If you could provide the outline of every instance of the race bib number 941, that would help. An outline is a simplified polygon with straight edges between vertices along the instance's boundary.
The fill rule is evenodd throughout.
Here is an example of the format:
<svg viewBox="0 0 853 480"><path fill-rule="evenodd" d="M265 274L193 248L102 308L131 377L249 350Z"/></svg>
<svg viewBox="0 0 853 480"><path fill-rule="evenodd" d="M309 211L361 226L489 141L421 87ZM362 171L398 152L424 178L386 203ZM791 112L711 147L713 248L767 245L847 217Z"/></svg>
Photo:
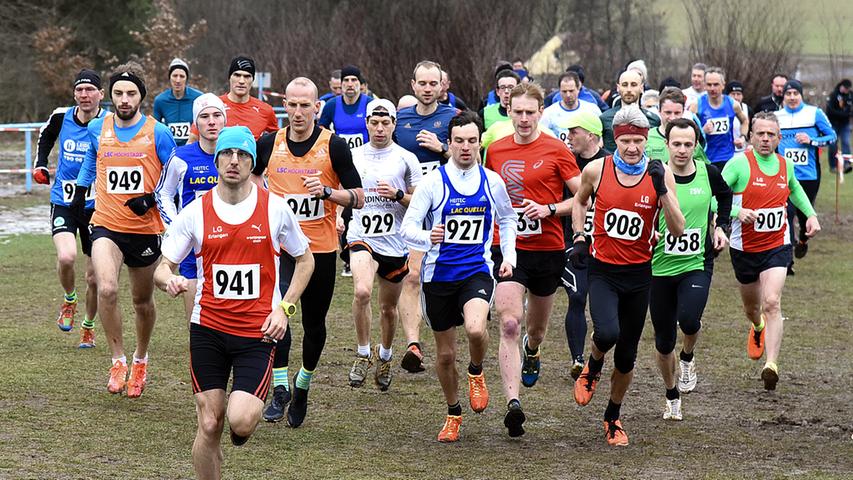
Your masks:
<svg viewBox="0 0 853 480"><path fill-rule="evenodd" d="M607 211L604 216L604 228L607 235L614 238L633 241L640 237L644 224L642 217L638 213L615 208Z"/></svg>
<svg viewBox="0 0 853 480"><path fill-rule="evenodd" d="M757 209L755 212L757 216L754 225L754 230L757 232L775 232L781 230L785 227L785 210L783 206L775 208Z"/></svg>
<svg viewBox="0 0 853 480"><path fill-rule="evenodd" d="M260 264L231 265L213 264L212 269L213 279L213 291L214 297L218 299L237 300L245 300L258 299L260 291Z"/></svg>
<svg viewBox="0 0 853 480"><path fill-rule="evenodd" d="M143 166L133 166L131 167L108 167L106 171L107 175L107 185L106 192L112 194L139 194L144 193L143 182Z"/></svg>
<svg viewBox="0 0 853 480"><path fill-rule="evenodd" d="M700 252L701 244L701 228L694 228L692 229L685 229L683 234L679 237L674 236L667 230L665 236L664 253L669 255L686 256L696 254Z"/></svg>
<svg viewBox="0 0 853 480"><path fill-rule="evenodd" d="M283 196L299 222L320 219L325 215L324 204L322 200L316 197L306 194L288 194Z"/></svg>
<svg viewBox="0 0 853 480"><path fill-rule="evenodd" d="M445 237L444 241L447 243L464 244L478 244L483 242L484 234L484 217L480 216L464 215L448 215L445 221Z"/></svg>

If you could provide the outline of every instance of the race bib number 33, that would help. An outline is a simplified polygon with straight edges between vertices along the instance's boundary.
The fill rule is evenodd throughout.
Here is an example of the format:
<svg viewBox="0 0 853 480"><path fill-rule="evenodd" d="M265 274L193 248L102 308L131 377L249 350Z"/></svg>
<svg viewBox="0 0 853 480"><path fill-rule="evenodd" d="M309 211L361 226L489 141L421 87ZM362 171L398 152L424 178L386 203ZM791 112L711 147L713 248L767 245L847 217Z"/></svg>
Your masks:
<svg viewBox="0 0 853 480"><path fill-rule="evenodd" d="M444 241L447 243L464 244L478 244L483 242L485 226L484 224L485 220L483 216L463 215L448 215L445 220L445 237Z"/></svg>
<svg viewBox="0 0 853 480"><path fill-rule="evenodd" d="M324 202L320 198L305 194L287 194L283 196L299 222L319 219L325 216Z"/></svg>
<svg viewBox="0 0 853 480"><path fill-rule="evenodd" d="M213 296L218 299L237 300L245 300L258 299L260 291L260 264L231 265L213 264L212 268L213 282Z"/></svg>
<svg viewBox="0 0 853 480"><path fill-rule="evenodd" d="M140 194L144 193L143 182L143 166L133 166L131 167L107 167L106 171L107 175L107 179L106 192L112 194Z"/></svg>
<svg viewBox="0 0 853 480"><path fill-rule="evenodd" d="M517 235L528 235L541 234L542 232L540 219L533 220L524 215L524 209L522 208L515 207L513 208L517 215Z"/></svg>

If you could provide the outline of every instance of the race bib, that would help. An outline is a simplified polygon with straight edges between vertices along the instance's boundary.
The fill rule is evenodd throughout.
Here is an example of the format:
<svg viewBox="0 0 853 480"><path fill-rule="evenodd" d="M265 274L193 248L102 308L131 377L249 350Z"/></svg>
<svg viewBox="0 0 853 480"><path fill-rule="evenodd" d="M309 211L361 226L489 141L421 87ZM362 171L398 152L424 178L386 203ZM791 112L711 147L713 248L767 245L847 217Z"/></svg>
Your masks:
<svg viewBox="0 0 853 480"><path fill-rule="evenodd" d="M637 212L623 210L614 208L607 211L604 216L604 228L607 235L614 238L633 241L640 237L644 224L642 217Z"/></svg>
<svg viewBox="0 0 853 480"><path fill-rule="evenodd" d="M363 237L375 237L389 235L397 232L397 227L394 215L389 212L383 213L365 214L361 216L361 222L363 229Z"/></svg>
<svg viewBox="0 0 853 480"><path fill-rule="evenodd" d="M445 235L444 242L455 244L478 244L483 243L485 226L484 224L485 220L484 216L462 215L448 215L445 220Z"/></svg>
<svg viewBox="0 0 853 480"><path fill-rule="evenodd" d="M198 199L199 198L208 192L210 190L196 190L195 193L194 199Z"/></svg>
<svg viewBox="0 0 853 480"><path fill-rule="evenodd" d="M133 166L131 167L107 167L107 185L106 192L112 194L140 194L144 193L143 182L143 166Z"/></svg>
<svg viewBox="0 0 853 480"><path fill-rule="evenodd" d="M360 134L339 134L339 136L345 140L350 150L362 146L364 143L363 136Z"/></svg>
<svg viewBox="0 0 853 480"><path fill-rule="evenodd" d="M284 197L288 205L296 217L299 222L319 219L325 216L324 202L320 198L305 194L285 194Z"/></svg>
<svg viewBox="0 0 853 480"><path fill-rule="evenodd" d="M189 138L191 126L190 122L177 122L168 124L168 128L169 128L175 140L185 140Z"/></svg>
<svg viewBox="0 0 853 480"><path fill-rule="evenodd" d="M789 148L784 150L784 157L786 160L790 159L794 165L808 165L808 149L804 148Z"/></svg>
<svg viewBox="0 0 853 480"><path fill-rule="evenodd" d="M76 181L70 180L61 181L61 185L63 197L63 201L66 203L70 203L73 199L76 188ZM93 200L95 197L95 189L93 184L89 189L84 197L86 201Z"/></svg>
<svg viewBox="0 0 853 480"><path fill-rule="evenodd" d="M433 161L429 162L421 162L420 164L422 169L422 173L424 176L426 175L440 166L440 162L436 161Z"/></svg>
<svg viewBox="0 0 853 480"><path fill-rule="evenodd" d="M590 235L593 233L594 219L594 212L595 214L594 207L587 210L585 217L584 226L583 230L585 234Z"/></svg>
<svg viewBox="0 0 853 480"><path fill-rule="evenodd" d="M259 298L260 288L260 264L230 265L212 264L213 284L213 291L214 297L218 299L237 300L250 300Z"/></svg>
<svg viewBox="0 0 853 480"><path fill-rule="evenodd" d="M709 118L706 123L711 125L711 131L708 135L720 135L729 133L730 127L729 119L730 118L726 117Z"/></svg>
<svg viewBox="0 0 853 480"><path fill-rule="evenodd" d="M525 216L523 208L515 207L513 209L517 215L517 235L534 235L542 233L540 220L533 220Z"/></svg>
<svg viewBox="0 0 853 480"><path fill-rule="evenodd" d="M768 208L755 210L757 217L754 223L754 230L757 232L775 232L786 228L785 207L778 207L776 208Z"/></svg>
<svg viewBox="0 0 853 480"><path fill-rule="evenodd" d="M693 228L691 229L685 229L683 234L678 237L674 236L667 230L664 237L665 242L664 247L664 253L670 255L684 256L693 255L699 253L701 249L701 228Z"/></svg>

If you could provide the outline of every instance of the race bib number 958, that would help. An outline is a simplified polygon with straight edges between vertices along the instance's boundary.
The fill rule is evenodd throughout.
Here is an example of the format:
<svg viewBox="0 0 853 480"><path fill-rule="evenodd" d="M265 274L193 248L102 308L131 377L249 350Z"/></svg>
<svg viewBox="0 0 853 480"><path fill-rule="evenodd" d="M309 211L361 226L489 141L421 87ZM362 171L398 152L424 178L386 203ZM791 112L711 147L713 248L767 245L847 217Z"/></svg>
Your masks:
<svg viewBox="0 0 853 480"><path fill-rule="evenodd" d="M144 193L143 182L143 166L133 166L131 167L107 167L106 171L107 175L107 179L106 192L112 194L140 194Z"/></svg>
<svg viewBox="0 0 853 480"><path fill-rule="evenodd" d="M679 237L674 236L667 229L665 236L664 253L670 255L684 256L696 254L700 252L701 244L701 228L694 228L692 229L685 229L683 234Z"/></svg>
<svg viewBox="0 0 853 480"><path fill-rule="evenodd" d="M259 298L260 286L260 264L231 265L213 264L212 269L213 279L213 291L214 297L218 299L239 300L249 300Z"/></svg>
<svg viewBox="0 0 853 480"><path fill-rule="evenodd" d="M478 244L483 242L485 225L484 224L485 219L481 216L463 215L448 215L445 220L445 237L444 241L447 243L464 244Z"/></svg>

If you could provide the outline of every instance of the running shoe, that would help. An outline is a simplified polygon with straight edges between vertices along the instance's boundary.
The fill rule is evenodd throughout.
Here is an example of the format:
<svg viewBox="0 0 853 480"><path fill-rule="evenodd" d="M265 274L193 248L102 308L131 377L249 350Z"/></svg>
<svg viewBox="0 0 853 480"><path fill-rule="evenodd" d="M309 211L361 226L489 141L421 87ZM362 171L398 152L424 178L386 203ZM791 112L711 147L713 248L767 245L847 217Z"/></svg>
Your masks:
<svg viewBox="0 0 853 480"><path fill-rule="evenodd" d="M349 383L351 387L358 388L362 386L372 365L372 359L370 355L364 356L357 355L349 373Z"/></svg>
<svg viewBox="0 0 853 480"><path fill-rule="evenodd" d="M287 410L287 420L289 425L293 428L298 428L303 423L307 413L307 405L308 389L302 389L296 386L297 373L294 377L294 384L291 401Z"/></svg>
<svg viewBox="0 0 853 480"><path fill-rule="evenodd" d="M57 320L57 325L59 329L65 332L68 332L72 330L74 322L74 317L76 313L77 304L76 301L72 303L65 301L61 307L59 313Z"/></svg>
<svg viewBox="0 0 853 480"><path fill-rule="evenodd" d="M583 355L578 355L573 361L570 372L570 374L573 380L577 380L579 377L584 367L585 361Z"/></svg>
<svg viewBox="0 0 853 480"><path fill-rule="evenodd" d="M481 413L487 408L489 400L489 395L485 380L484 372L477 375L473 375L468 372L469 400L470 408L476 413Z"/></svg>
<svg viewBox="0 0 853 480"><path fill-rule="evenodd" d="M574 384L574 398L579 405L584 406L590 402L594 394L596 386L600 378L601 373L597 372L594 374L590 373L588 363L584 367L578 379Z"/></svg>
<svg viewBox="0 0 853 480"><path fill-rule="evenodd" d="M806 240L799 240L794 247L794 254L795 258L800 259L806 256L808 249L808 244Z"/></svg>
<svg viewBox="0 0 853 480"><path fill-rule="evenodd" d="M448 415L447 414L445 423L438 435L437 439L439 442L446 443L455 442L459 440L459 432L462 422L462 416Z"/></svg>
<svg viewBox="0 0 853 480"><path fill-rule="evenodd" d="M525 432L523 425L526 419L520 404L519 400L513 400L508 405L504 420L504 424L508 431L508 435L513 438L522 436Z"/></svg>
<svg viewBox="0 0 853 480"><path fill-rule="evenodd" d="M521 382L524 386L529 388L534 386L538 380L540 371L540 352L539 348L534 355L530 355L527 348L528 342L528 336L525 334L522 344L522 352L523 354L521 370Z"/></svg>
<svg viewBox="0 0 853 480"><path fill-rule="evenodd" d="M695 359L688 362L680 360L680 366L681 374L680 374L677 387L680 393L689 393L693 391L697 383L697 376L695 368Z"/></svg>
<svg viewBox="0 0 853 480"><path fill-rule="evenodd" d="M760 359L764 352L765 339L766 323L765 326L760 332L755 332L754 325L751 325L747 341L747 353L749 358L755 360Z"/></svg>
<svg viewBox="0 0 853 480"><path fill-rule="evenodd" d="M350 266L348 263L344 263L344 265L341 273L341 277L352 277L352 274Z"/></svg>
<svg viewBox="0 0 853 480"><path fill-rule="evenodd" d="M622 426L621 421L617 419L613 421L604 421L605 438L609 446L626 446L629 444L628 437Z"/></svg>
<svg viewBox="0 0 853 480"><path fill-rule="evenodd" d="M95 341L95 337L94 328L89 328L83 327L80 329L81 335L80 343L78 344L78 348L84 349L85 348L93 348L96 346Z"/></svg>
<svg viewBox="0 0 853 480"><path fill-rule="evenodd" d="M764 383L765 390L771 391L776 389L776 386L779 379L778 372L778 368L775 363L767 362L762 370L761 377Z"/></svg>
<svg viewBox="0 0 853 480"><path fill-rule="evenodd" d="M391 369L392 365L390 357L387 361L382 359L379 354L379 345L377 344L374 351L374 355L378 363L374 376L375 382L381 391L387 391L389 388L392 381L392 371Z"/></svg>
<svg viewBox="0 0 853 480"><path fill-rule="evenodd" d="M285 408L291 399L291 394L285 385L279 385L274 387L273 391L272 400L263 413L263 417L265 421L273 423L280 421L284 418Z"/></svg>
<svg viewBox="0 0 853 480"><path fill-rule="evenodd" d="M230 438L233 446L241 446L245 444L248 440L251 437L245 436L245 437L237 435L234 431L229 428L230 432Z"/></svg>
<svg viewBox="0 0 853 480"><path fill-rule="evenodd" d="M663 414L663 419L667 420L680 421L682 420L681 403L681 399L679 398L670 400L666 400L666 409Z"/></svg>
<svg viewBox="0 0 853 480"><path fill-rule="evenodd" d="M115 394L121 393L124 389L126 385L126 381L128 370L126 363L120 360L115 360L110 370L110 375L107 388L110 393Z"/></svg>
<svg viewBox="0 0 853 480"><path fill-rule="evenodd" d="M411 373L417 373L425 371L423 364L423 355L418 345L413 344L408 347L401 361L401 367L405 370Z"/></svg>
<svg viewBox="0 0 853 480"><path fill-rule="evenodd" d="M127 382L127 394L128 398L137 398L141 396L145 388L147 381L147 362L143 363L138 363L134 362L131 368L130 377Z"/></svg>

